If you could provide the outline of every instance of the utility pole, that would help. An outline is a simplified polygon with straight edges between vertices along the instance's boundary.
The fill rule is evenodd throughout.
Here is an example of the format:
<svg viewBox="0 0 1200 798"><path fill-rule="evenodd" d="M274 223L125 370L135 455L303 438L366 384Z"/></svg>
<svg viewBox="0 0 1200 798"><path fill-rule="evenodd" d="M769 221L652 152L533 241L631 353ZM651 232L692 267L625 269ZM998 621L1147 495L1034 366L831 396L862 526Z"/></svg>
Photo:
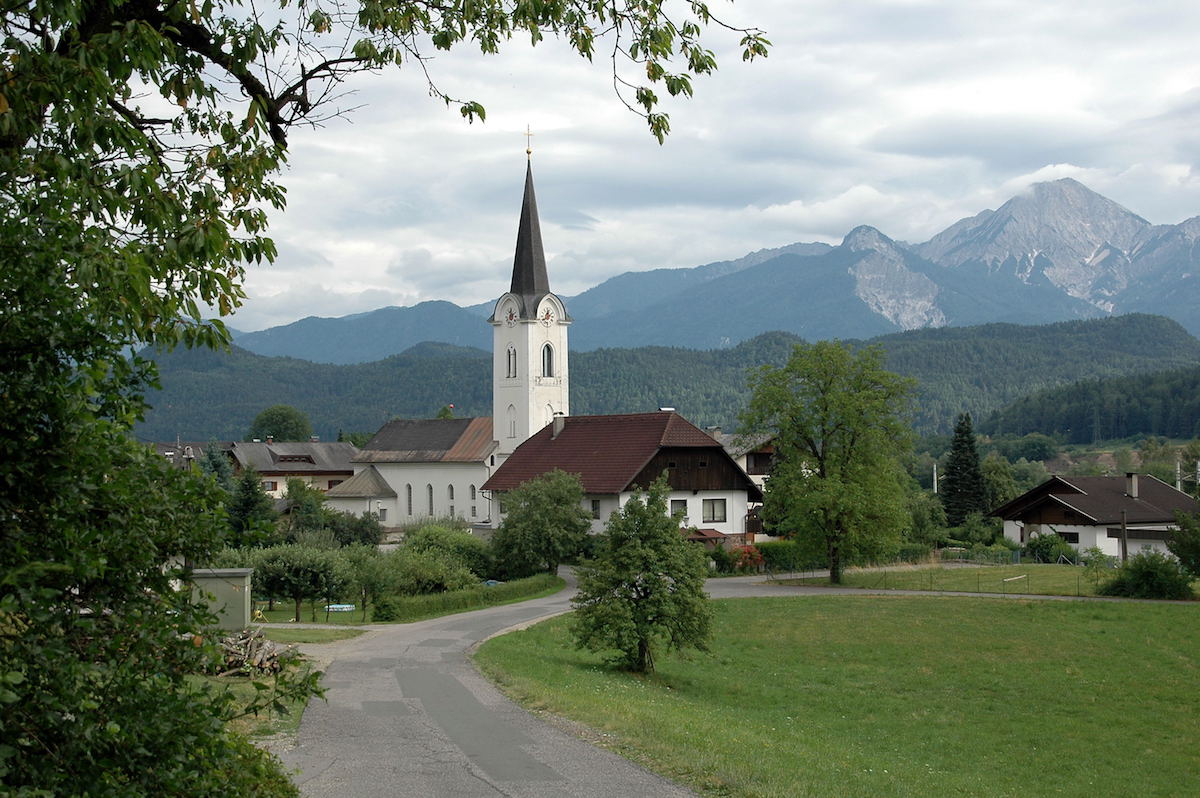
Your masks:
<svg viewBox="0 0 1200 798"><path fill-rule="evenodd" d="M1127 511L1123 509L1121 511L1121 560L1124 565L1127 559L1128 538L1127 540Z"/></svg>
<svg viewBox="0 0 1200 798"><path fill-rule="evenodd" d="M938 494L938 470L937 463L936 460L933 464L933 493ZM1200 461L1197 462L1197 473L1200 474Z"/></svg>

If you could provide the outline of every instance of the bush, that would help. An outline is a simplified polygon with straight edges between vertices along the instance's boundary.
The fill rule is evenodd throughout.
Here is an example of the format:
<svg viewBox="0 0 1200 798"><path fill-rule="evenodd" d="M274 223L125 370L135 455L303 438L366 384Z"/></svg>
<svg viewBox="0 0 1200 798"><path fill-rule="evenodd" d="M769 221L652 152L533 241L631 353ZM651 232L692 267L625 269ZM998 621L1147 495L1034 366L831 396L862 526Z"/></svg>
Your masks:
<svg viewBox="0 0 1200 798"><path fill-rule="evenodd" d="M932 553L932 547L927 544L915 542L907 542L900 544L896 556L897 561L912 563L920 562L929 559Z"/></svg>
<svg viewBox="0 0 1200 798"><path fill-rule="evenodd" d="M1057 563L1062 556L1074 563L1079 560L1079 554L1073 546L1056 533L1032 535L1025 545L1025 554L1038 562L1049 563Z"/></svg>
<svg viewBox="0 0 1200 798"><path fill-rule="evenodd" d="M809 551L797 541L791 540L784 541L774 541L755 544L763 558L764 567L769 571L776 572L791 572L825 567L825 561L819 553Z"/></svg>
<svg viewBox="0 0 1200 798"><path fill-rule="evenodd" d="M1189 576L1175 559L1155 551L1144 551L1131 557L1118 570L1114 577L1100 586L1097 592L1101 595L1154 599L1189 599L1194 597Z"/></svg>
<svg viewBox="0 0 1200 798"><path fill-rule="evenodd" d="M707 551L708 556L716 572L720 574L729 574L734 572L736 561L732 552L719 545Z"/></svg>
<svg viewBox="0 0 1200 798"><path fill-rule="evenodd" d="M372 622L393 622L399 620L401 616L401 607L399 597L393 596L386 596L376 599L372 611Z"/></svg>
<svg viewBox="0 0 1200 798"><path fill-rule="evenodd" d="M563 579L543 573L531 577L490 586L477 584L465 589L426 595L404 596L388 596L376 601L372 619L376 622L409 622L437 615L492 606L529 597L563 585Z"/></svg>
<svg viewBox="0 0 1200 798"><path fill-rule="evenodd" d="M404 539L404 547L419 552L431 553L443 560L456 562L469 570L481 579L489 577L493 574L494 564L488 543L464 529L431 524L427 524L406 535Z"/></svg>
<svg viewBox="0 0 1200 798"><path fill-rule="evenodd" d="M413 595L443 592L465 588L478 582L478 578L462 565L436 552L423 552L400 548L385 558L387 571L392 581L392 591L402 595Z"/></svg>
<svg viewBox="0 0 1200 798"><path fill-rule="evenodd" d="M735 570L742 573L758 572L764 562L763 556L757 548L753 545L736 546L731 552L734 563Z"/></svg>

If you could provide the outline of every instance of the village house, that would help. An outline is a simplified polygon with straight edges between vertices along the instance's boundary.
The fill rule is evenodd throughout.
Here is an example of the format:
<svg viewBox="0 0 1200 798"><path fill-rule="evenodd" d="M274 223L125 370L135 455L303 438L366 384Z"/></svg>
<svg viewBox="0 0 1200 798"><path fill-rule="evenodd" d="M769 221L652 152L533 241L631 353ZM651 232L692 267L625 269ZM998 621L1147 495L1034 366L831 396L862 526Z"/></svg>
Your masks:
<svg viewBox="0 0 1200 798"><path fill-rule="evenodd" d="M1192 513L1200 511L1200 504L1190 496L1150 475L1131 473L1124 476L1056 476L996 509L990 514L1003 519L1005 538L1023 545L1032 535L1057 534L1081 551L1096 546L1107 555L1122 557L1148 548L1163 553L1167 551L1165 543L1174 525L1176 511ZM1126 540L1126 549L1122 551L1122 539Z"/></svg>

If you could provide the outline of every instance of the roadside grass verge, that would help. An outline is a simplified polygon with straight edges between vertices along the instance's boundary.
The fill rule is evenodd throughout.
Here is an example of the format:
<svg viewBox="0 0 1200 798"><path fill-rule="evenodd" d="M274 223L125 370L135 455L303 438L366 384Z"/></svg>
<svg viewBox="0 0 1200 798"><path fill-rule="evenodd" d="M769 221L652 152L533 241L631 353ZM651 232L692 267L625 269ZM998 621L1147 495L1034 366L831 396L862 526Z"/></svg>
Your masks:
<svg viewBox="0 0 1200 798"><path fill-rule="evenodd" d="M357 637L363 634L365 630L357 629L332 629L264 627L263 632L267 638L277 643L286 644L320 644L340 641Z"/></svg>
<svg viewBox="0 0 1200 798"><path fill-rule="evenodd" d="M1096 586L1082 567L1065 565L1039 564L965 567L929 567L858 570L844 571L842 586L858 588L988 593L1081 596L1096 596ZM831 585L827 577L803 577L776 581L786 585ZM1105 578L1116 572L1108 571Z"/></svg>
<svg viewBox="0 0 1200 798"><path fill-rule="evenodd" d="M496 606L553 595L565 587L565 581L560 577L547 574L539 574L532 577L510 581L492 586L479 585L462 590L412 596L395 596L386 598L396 609L396 615L386 621L375 619L374 607L369 607L365 621L360 608L347 612L325 612L326 602L303 602L301 614L302 621L354 626L366 623L411 622L492 606ZM268 623L290 623L294 616L294 605L287 601L276 601L274 609L267 609L267 602L259 601L256 606L263 614L263 620Z"/></svg>
<svg viewBox="0 0 1200 798"><path fill-rule="evenodd" d="M1194 604L1091 603L896 596L822 596L714 601L716 634L709 653L659 656L657 674L643 678L610 670L598 656L573 648L566 616L487 641L475 655L480 668L517 701L583 723L600 733L600 743L710 796L921 796L1116 795L1167 796L1193 794L1200 763L1200 609Z"/></svg>

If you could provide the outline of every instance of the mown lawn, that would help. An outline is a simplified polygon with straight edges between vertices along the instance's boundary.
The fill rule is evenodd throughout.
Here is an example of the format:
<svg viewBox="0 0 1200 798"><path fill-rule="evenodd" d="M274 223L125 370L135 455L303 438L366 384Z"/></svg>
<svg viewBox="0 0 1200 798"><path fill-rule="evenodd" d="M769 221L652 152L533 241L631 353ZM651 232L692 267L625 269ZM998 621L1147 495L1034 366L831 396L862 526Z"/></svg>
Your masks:
<svg viewBox="0 0 1200 798"><path fill-rule="evenodd" d="M728 796L950 796L1105 795L1182 796L1200 793L1200 605L1008 601L954 597L842 596L715 601L716 635L709 654L660 656L658 674L644 678L611 671L596 656L575 650L567 632L568 615L487 642L476 655L480 667L518 701L588 724L614 749L706 794Z"/></svg>
<svg viewBox="0 0 1200 798"><path fill-rule="evenodd" d="M1022 564L1017 565L966 567L944 567L938 566L888 570L848 570L843 575L843 586L876 589L890 589L1076 596L1096 596L1096 586L1085 567L1045 564ZM781 584L804 585L830 585L825 576L780 580ZM1111 570L1103 572L1105 579L1116 572ZM1200 594L1200 582L1195 586Z"/></svg>

